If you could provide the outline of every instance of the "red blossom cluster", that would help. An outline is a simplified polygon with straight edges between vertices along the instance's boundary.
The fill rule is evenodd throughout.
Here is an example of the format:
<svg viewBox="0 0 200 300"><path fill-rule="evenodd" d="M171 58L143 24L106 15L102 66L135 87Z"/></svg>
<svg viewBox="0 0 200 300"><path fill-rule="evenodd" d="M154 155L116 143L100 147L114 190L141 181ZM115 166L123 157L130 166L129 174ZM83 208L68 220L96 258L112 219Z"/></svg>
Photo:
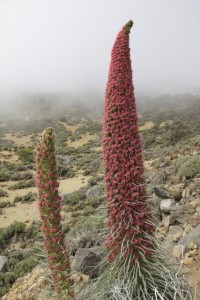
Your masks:
<svg viewBox="0 0 200 300"><path fill-rule="evenodd" d="M70 266L69 259L64 242L64 235L62 230L61 217L60 210L61 212L61 198L58 191L59 184L58 179L58 172L56 163L55 150L54 143L55 145L54 130L51 128L47 128L43 133L39 143L36 149L36 181L38 189L38 203L40 216L42 223L41 229L44 236L44 245L48 257L49 267L51 270L54 283L58 294L62 293L63 290L68 291L69 297L74 295L70 287L73 283L71 282L69 277L70 271Z"/></svg>
<svg viewBox="0 0 200 300"><path fill-rule="evenodd" d="M122 253L124 257L131 256L135 259L140 260L141 253L147 255L152 253L152 244L151 239L147 238L145 233L150 234L154 231L154 226L152 225L151 218L146 199L146 189L142 153L141 140L138 128L138 120L132 80L132 74L129 43L129 33L133 23L130 20L122 29L118 35L112 50L110 67L106 91L104 114L103 139L103 153L105 172L105 176L108 206L108 225L110 229L110 233L106 242L106 246L110 253L110 261L113 261L118 254Z"/></svg>

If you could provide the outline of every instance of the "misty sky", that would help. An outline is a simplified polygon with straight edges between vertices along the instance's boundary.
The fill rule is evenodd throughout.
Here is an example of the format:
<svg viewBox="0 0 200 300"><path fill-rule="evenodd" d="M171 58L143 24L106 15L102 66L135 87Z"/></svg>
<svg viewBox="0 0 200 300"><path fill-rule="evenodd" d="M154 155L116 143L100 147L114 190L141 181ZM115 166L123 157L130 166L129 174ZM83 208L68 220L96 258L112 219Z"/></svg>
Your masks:
<svg viewBox="0 0 200 300"><path fill-rule="evenodd" d="M19 91L47 91L78 92L84 90L91 90L104 91L107 79L112 46L119 31L124 24L131 19L135 22L131 32L130 39L134 83L136 93L144 94L173 93L182 93L187 92L200 93L200 0L194 0L0 0L0 93L6 91L12 92Z"/></svg>

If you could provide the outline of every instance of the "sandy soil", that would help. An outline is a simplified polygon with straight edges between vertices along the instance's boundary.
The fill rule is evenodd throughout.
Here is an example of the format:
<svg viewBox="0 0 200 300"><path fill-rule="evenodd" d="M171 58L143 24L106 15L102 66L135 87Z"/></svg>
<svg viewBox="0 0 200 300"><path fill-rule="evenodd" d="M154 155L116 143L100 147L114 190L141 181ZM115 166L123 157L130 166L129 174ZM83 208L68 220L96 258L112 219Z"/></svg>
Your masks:
<svg viewBox="0 0 200 300"><path fill-rule="evenodd" d="M171 125L173 122L173 120L170 120L160 123L160 127L165 127L167 125Z"/></svg>
<svg viewBox="0 0 200 300"><path fill-rule="evenodd" d="M4 138L7 140L10 140L14 142L16 145L21 146L27 146L32 145L31 136L32 135L30 135L19 137L15 136L18 134L16 132L15 135L10 133L7 134L6 133Z"/></svg>
<svg viewBox="0 0 200 300"><path fill-rule="evenodd" d="M146 170L149 170L154 168L152 167L151 166L151 165L154 160L154 159L150 160L147 161L146 159L144 162L144 166Z"/></svg>
<svg viewBox="0 0 200 300"><path fill-rule="evenodd" d="M32 223L32 221L39 219L37 206L36 201L31 203L16 203L16 207L9 207L3 208L3 213L0 217L0 227L7 227L15 220L28 223ZM61 195L73 192L86 185L90 176L84 176L80 174L77 177L66 179L60 181L60 186L59 190ZM0 201L6 201L13 202L15 196L23 196L30 192L36 192L37 194L37 189L34 187L24 189L12 190L7 189L16 182L10 181L9 182L1 183L0 188L2 187L8 193L9 197L0 197Z"/></svg>
<svg viewBox="0 0 200 300"><path fill-rule="evenodd" d="M64 122L58 121L62 124L62 126L63 124L66 129L71 131L74 132L79 128L79 125L69 125Z"/></svg>
<svg viewBox="0 0 200 300"><path fill-rule="evenodd" d="M200 266L200 262L198 261L199 262L195 262L195 263L190 269L187 274L188 277L189 275L189 281L196 291L196 296L195 300L200 300L200 270L199 272Z"/></svg>
<svg viewBox="0 0 200 300"><path fill-rule="evenodd" d="M141 131L150 129L154 127L154 123L151 121L146 122L142 127L141 125L139 128L140 132Z"/></svg>
<svg viewBox="0 0 200 300"><path fill-rule="evenodd" d="M1 151L0 154L0 161L3 162L15 163L19 161L20 161L18 155L15 154L15 153L7 151Z"/></svg>
<svg viewBox="0 0 200 300"><path fill-rule="evenodd" d="M99 151L97 152L102 151L102 146L98 146L100 147L90 148L92 149L90 150Z"/></svg>
<svg viewBox="0 0 200 300"><path fill-rule="evenodd" d="M9 181L0 183L0 188L1 188L8 193L8 197L2 197L1 196L0 201L3 200L7 200L11 202L13 202L15 196L23 196L27 194L29 192L36 192L36 187L32 187L24 189L11 190L7 189L14 184L18 182L15 181Z"/></svg>
<svg viewBox="0 0 200 300"><path fill-rule="evenodd" d="M85 186L87 184L88 180L91 176L84 176L80 174L77 176L72 178L64 179L60 181L60 191L61 195L64 194L71 193L77 190L81 187Z"/></svg>
<svg viewBox="0 0 200 300"><path fill-rule="evenodd" d="M16 207L11 207L5 208L3 209L3 213L4 214L0 215L0 227L6 227L13 223L15 220L18 221L28 223L33 223L31 222L38 219L38 211L36 203L36 200L35 202L29 203L18 203L17 202Z"/></svg>
<svg viewBox="0 0 200 300"><path fill-rule="evenodd" d="M82 146L86 144L91 140L94 140L98 138L97 134L89 135L91 134L86 134L82 136L81 139L77 140L72 142L68 141L67 144L68 147L73 147L77 148Z"/></svg>

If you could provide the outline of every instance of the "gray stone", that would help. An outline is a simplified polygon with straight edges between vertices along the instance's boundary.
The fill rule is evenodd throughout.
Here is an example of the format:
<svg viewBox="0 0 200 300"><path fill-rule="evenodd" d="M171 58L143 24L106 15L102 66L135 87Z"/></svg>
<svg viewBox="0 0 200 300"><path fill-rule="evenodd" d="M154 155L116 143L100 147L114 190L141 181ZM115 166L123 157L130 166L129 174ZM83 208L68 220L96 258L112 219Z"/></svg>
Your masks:
<svg viewBox="0 0 200 300"><path fill-rule="evenodd" d="M182 197L184 198L188 198L191 194L192 193L191 190L192 189L186 188L182 191Z"/></svg>
<svg viewBox="0 0 200 300"><path fill-rule="evenodd" d="M163 199L167 199L170 198L170 193L165 189L157 187L154 187L154 189L155 195Z"/></svg>
<svg viewBox="0 0 200 300"><path fill-rule="evenodd" d="M170 221L171 219L170 223L171 225L176 224L184 224L188 223L191 219L191 215L188 209L185 205L174 205L171 207L170 216L171 216Z"/></svg>
<svg viewBox="0 0 200 300"><path fill-rule="evenodd" d="M185 253L185 246L181 245L176 245L173 247L172 254L175 258L180 259L182 258L184 253Z"/></svg>
<svg viewBox="0 0 200 300"><path fill-rule="evenodd" d="M160 209L162 212L169 213L171 210L171 208L174 203L175 202L171 199L162 199L160 202Z"/></svg>
<svg viewBox="0 0 200 300"><path fill-rule="evenodd" d="M175 200L176 201L180 201L182 198L182 192L181 191L177 191L173 193L173 197Z"/></svg>
<svg viewBox="0 0 200 300"><path fill-rule="evenodd" d="M8 261L8 258L5 256L1 256L0 254L0 272L6 272L7 268L6 266Z"/></svg>
<svg viewBox="0 0 200 300"><path fill-rule="evenodd" d="M179 205L175 204L177 205L172 205L171 208L171 212L174 211L180 214L184 212L185 210L185 209L184 205L177 204Z"/></svg>
<svg viewBox="0 0 200 300"><path fill-rule="evenodd" d="M169 235L171 238L173 242L177 242L181 237L183 234L183 230L180 226L176 225L174 226L170 226L169 229Z"/></svg>
<svg viewBox="0 0 200 300"><path fill-rule="evenodd" d="M180 246L181 245L184 245L188 250L189 248L189 246L191 242L195 242L198 246L199 248L200 246L200 223L197 227L190 231L190 233L188 234L179 241Z"/></svg>
<svg viewBox="0 0 200 300"><path fill-rule="evenodd" d="M73 266L75 270L83 273L90 276L91 278L95 278L99 276L102 272L103 271L105 266L104 267L100 265L100 263L105 256L106 254L104 250L100 251L99 247L94 247L96 248L79 248L76 253L75 256L74 266Z"/></svg>
<svg viewBox="0 0 200 300"><path fill-rule="evenodd" d="M157 228L157 230L160 234L164 235L168 232L170 221L170 217L169 215L163 219L159 224Z"/></svg>

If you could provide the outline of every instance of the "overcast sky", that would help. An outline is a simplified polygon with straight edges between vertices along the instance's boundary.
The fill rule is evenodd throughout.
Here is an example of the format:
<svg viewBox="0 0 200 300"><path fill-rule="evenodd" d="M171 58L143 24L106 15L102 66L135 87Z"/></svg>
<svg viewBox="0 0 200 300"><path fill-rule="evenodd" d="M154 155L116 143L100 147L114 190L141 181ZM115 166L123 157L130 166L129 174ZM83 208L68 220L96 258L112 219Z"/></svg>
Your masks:
<svg viewBox="0 0 200 300"><path fill-rule="evenodd" d="M175 93L181 93L185 92L200 93L200 0L195 0L0 0L0 91L47 91L78 92L84 90L95 90L103 92L107 81L111 50L115 39L122 26L131 19L135 22L131 32L130 39L134 83L136 93L142 94Z"/></svg>

